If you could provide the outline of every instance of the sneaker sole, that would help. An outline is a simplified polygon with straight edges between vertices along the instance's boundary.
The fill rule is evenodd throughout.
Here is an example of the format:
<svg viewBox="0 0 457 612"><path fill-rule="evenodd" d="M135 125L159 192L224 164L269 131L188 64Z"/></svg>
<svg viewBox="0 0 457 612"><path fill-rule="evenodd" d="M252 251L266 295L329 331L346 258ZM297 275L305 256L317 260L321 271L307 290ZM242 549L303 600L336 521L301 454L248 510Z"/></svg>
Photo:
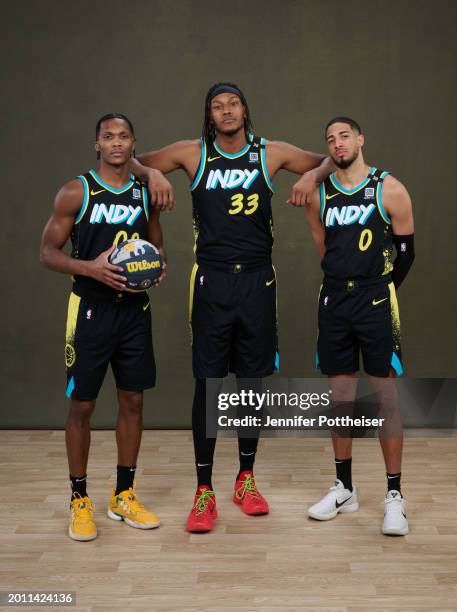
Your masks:
<svg viewBox="0 0 457 612"><path fill-rule="evenodd" d="M256 516L267 515L270 511L268 507L266 510L262 510L254 512L248 512L243 508L242 501L235 494L232 499L233 502L237 505L241 506L242 509L245 514L251 516Z"/></svg>
<svg viewBox="0 0 457 612"><path fill-rule="evenodd" d="M330 520L336 517L338 513L351 513L355 512L359 510L359 506L358 502L352 504L347 506L343 506L330 513L326 514L319 514L314 512L310 509L307 510L307 515L311 518L316 520L325 521Z"/></svg>
<svg viewBox="0 0 457 612"><path fill-rule="evenodd" d="M212 531L214 527L215 526L213 526L209 528L195 528L191 529L186 526L186 531L189 533L207 533Z"/></svg>
<svg viewBox="0 0 457 612"><path fill-rule="evenodd" d="M403 530L399 529L382 529L382 533L385 535L396 536L404 536L408 534L409 534L409 527L404 528Z"/></svg>
<svg viewBox="0 0 457 612"><path fill-rule="evenodd" d="M92 535L88 536L83 536L77 535L73 533L70 527L69 527L68 531L68 535L72 540L77 541L89 541L94 540L97 536L98 534L96 533Z"/></svg>
<svg viewBox="0 0 457 612"><path fill-rule="evenodd" d="M153 523L140 523L133 521L127 517L123 517L115 513L108 508L107 512L107 516L111 519L117 521L124 521L128 525L134 528L141 529L153 529L159 527L161 523L160 521Z"/></svg>

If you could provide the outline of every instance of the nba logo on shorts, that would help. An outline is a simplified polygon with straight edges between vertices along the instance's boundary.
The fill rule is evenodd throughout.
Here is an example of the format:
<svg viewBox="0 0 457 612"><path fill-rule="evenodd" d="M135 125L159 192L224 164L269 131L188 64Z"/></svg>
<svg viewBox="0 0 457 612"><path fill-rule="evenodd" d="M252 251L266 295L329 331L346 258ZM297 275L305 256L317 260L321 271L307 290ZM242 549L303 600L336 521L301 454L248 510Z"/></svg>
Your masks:
<svg viewBox="0 0 457 612"><path fill-rule="evenodd" d="M140 189L133 188L133 198L136 199L141 199L141 193Z"/></svg>
<svg viewBox="0 0 457 612"><path fill-rule="evenodd" d="M86 315L86 319L89 320L91 319L92 315L92 309L88 309Z"/></svg>
<svg viewBox="0 0 457 612"><path fill-rule="evenodd" d="M364 199L369 199L374 197L374 188L370 187L366 187L368 188L365 188Z"/></svg>
<svg viewBox="0 0 457 612"><path fill-rule="evenodd" d="M200 279L200 286L203 286L204 282L204 277L205 279L204 275L201 275L199 281Z"/></svg>
<svg viewBox="0 0 457 612"><path fill-rule="evenodd" d="M249 161L252 162L258 162L258 153L256 152L250 152L249 157Z"/></svg>
<svg viewBox="0 0 457 612"><path fill-rule="evenodd" d="M324 305L325 307L328 303L328 299L329 299L327 295L324 299Z"/></svg>

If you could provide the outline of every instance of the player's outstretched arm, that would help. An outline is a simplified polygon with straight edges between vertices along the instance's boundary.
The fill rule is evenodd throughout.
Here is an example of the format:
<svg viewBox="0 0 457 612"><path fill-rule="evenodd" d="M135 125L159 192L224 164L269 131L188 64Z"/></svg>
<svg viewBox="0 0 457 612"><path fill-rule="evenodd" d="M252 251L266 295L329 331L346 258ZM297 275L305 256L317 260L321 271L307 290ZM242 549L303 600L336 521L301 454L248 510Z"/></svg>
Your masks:
<svg viewBox="0 0 457 612"><path fill-rule="evenodd" d="M148 241L158 248L163 263L161 276L155 282L153 286L156 287L166 278L168 270L167 254L164 248L162 228L160 222L160 211L156 208L152 209L147 231Z"/></svg>
<svg viewBox="0 0 457 612"><path fill-rule="evenodd" d="M102 253L94 260L90 261L80 260L73 258L62 251L70 235L77 215L80 210L84 195L83 185L78 178L64 185L58 193L55 199L53 212L43 231L40 249L40 262L45 266L55 271L71 275L89 276L108 285L113 288L120 291L124 289L126 278L118 274L123 269L109 263L108 258L115 246Z"/></svg>
<svg viewBox="0 0 457 612"><path fill-rule="evenodd" d="M309 201L309 205L305 207L304 212L311 232L311 236L321 258L322 259L325 253L325 232L320 217L320 202L319 191L315 190L311 196Z"/></svg>
<svg viewBox="0 0 457 612"><path fill-rule="evenodd" d="M156 205L159 209L168 211L172 209L175 203L174 195L172 186L163 175L181 168L185 170L191 180L197 169L201 151L200 140L187 140L174 143L155 151L144 153L131 160L131 169L135 176L148 183L148 187L151 194L152 203Z"/></svg>
<svg viewBox="0 0 457 612"><path fill-rule="evenodd" d="M411 199L408 192L402 183L393 177L389 175L384 180L382 187L382 205L391 219L393 235L393 240L396 250L396 258L393 265L392 278L395 288L399 287L405 278L409 271L415 258L414 243L414 224Z"/></svg>
<svg viewBox="0 0 457 612"><path fill-rule="evenodd" d="M317 185L325 179L335 168L332 160L324 155L303 150L295 146L288 143L277 141L267 142L267 163L269 172L272 177L280 169L284 169L294 173L303 175L292 187L291 194L287 202L295 206L304 206L309 203L312 194L316 189Z"/></svg>

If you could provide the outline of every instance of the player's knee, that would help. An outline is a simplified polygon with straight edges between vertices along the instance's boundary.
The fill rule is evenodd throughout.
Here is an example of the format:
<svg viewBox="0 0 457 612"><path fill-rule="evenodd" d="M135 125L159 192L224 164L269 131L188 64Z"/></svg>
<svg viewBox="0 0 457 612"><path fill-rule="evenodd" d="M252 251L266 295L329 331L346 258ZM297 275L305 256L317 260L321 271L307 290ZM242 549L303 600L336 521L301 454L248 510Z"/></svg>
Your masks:
<svg viewBox="0 0 457 612"><path fill-rule="evenodd" d="M127 391L118 389L119 409L121 413L128 415L131 417L140 417L142 413L143 403L143 393L141 392Z"/></svg>
<svg viewBox="0 0 457 612"><path fill-rule="evenodd" d="M73 399L70 404L69 421L79 424L84 424L90 421L91 416L95 408L96 400L88 401L81 401Z"/></svg>

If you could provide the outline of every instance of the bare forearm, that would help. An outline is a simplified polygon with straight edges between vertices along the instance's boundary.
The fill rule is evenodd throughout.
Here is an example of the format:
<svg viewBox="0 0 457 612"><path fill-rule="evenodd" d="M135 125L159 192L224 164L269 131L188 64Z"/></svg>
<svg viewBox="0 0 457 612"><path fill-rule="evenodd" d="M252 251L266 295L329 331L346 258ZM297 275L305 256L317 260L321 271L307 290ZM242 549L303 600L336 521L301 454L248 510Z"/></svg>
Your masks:
<svg viewBox="0 0 457 612"><path fill-rule="evenodd" d="M130 171L138 178L143 181L147 182L151 173L151 168L148 167L142 164L139 160L135 158L131 158L130 163Z"/></svg>
<svg viewBox="0 0 457 612"><path fill-rule="evenodd" d="M40 261L42 265L54 271L66 274L73 275L90 276L90 262L76 259L68 255L56 247L46 246L41 249L40 254Z"/></svg>
<svg viewBox="0 0 457 612"><path fill-rule="evenodd" d="M322 160L321 164L308 173L312 174L317 184L321 183L337 168L330 157L326 157Z"/></svg>

